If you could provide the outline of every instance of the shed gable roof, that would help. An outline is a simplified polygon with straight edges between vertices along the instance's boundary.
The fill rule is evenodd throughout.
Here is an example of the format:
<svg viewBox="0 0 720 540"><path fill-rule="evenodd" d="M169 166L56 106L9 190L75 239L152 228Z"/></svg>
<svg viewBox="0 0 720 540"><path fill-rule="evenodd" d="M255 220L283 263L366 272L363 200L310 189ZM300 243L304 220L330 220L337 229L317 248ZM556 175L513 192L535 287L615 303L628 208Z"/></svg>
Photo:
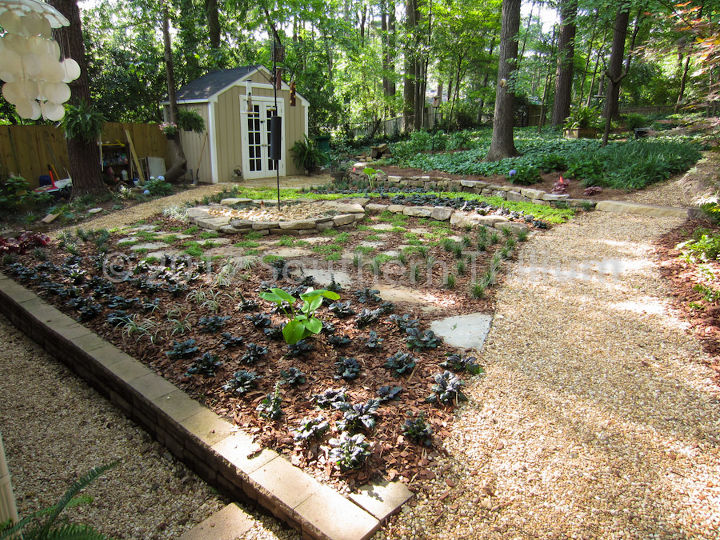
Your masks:
<svg viewBox="0 0 720 540"><path fill-rule="evenodd" d="M217 71L209 73L181 87L176 93L176 98L178 101L185 100L204 100L208 99L222 90L245 77L262 66L258 65L252 65Z"/></svg>

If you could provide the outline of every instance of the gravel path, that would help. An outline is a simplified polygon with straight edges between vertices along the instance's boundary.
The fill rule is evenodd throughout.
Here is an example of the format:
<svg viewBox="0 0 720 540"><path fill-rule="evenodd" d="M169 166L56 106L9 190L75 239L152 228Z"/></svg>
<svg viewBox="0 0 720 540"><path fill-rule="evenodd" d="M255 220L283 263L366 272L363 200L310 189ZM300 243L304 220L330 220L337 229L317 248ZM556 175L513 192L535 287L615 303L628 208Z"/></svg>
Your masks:
<svg viewBox="0 0 720 540"><path fill-rule="evenodd" d="M69 516L80 522L92 524L106 534L119 538L150 539L175 538L224 506L226 501L148 435L84 382L12 326L4 317L0 316L0 333L3 345L0 355L0 425L20 515L54 504L75 479L93 467L119 460L121 464L92 484L85 492L94 497L94 503L70 510ZM254 528L243 537L251 539L298 538L295 532L286 530L274 519L245 508L254 518Z"/></svg>
<svg viewBox="0 0 720 540"><path fill-rule="evenodd" d="M488 375L468 385L469 404L462 407L446 445L449 455L435 463L436 480L425 482L429 495L420 497L414 507L408 506L384 533L389 538L407 538L717 538L720 534L720 394L710 379L711 371L702 365L705 353L666 306L667 290L652 262L651 241L681 221L593 212L534 238L522 248L517 265L499 295L495 322L481 359Z"/></svg>

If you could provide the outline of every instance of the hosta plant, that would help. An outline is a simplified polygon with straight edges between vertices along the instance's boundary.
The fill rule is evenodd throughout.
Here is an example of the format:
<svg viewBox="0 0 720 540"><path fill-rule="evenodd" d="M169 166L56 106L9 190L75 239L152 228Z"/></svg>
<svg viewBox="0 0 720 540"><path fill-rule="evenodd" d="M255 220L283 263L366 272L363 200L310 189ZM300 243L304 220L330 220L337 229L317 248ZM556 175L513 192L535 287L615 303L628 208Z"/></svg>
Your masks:
<svg viewBox="0 0 720 540"><path fill-rule="evenodd" d="M394 375L397 377L411 373L416 364L416 359L408 353L398 351L398 352L388 358L384 365L385 368L392 370Z"/></svg>
<svg viewBox="0 0 720 540"><path fill-rule="evenodd" d="M325 432L329 429L329 424L322 415L315 418L303 418L298 428L292 431L295 441L300 442L305 442L311 439L318 439L322 437Z"/></svg>
<svg viewBox="0 0 720 540"><path fill-rule="evenodd" d="M332 448L330 452L330 460L338 465L341 470L345 471L359 468L371 454L369 450L370 445L366 442L363 434L357 434L353 435L343 432L340 437L329 441Z"/></svg>
<svg viewBox="0 0 720 540"><path fill-rule="evenodd" d="M339 295L332 291L321 289L307 291L299 296L302 304L299 310L295 310L296 298L280 288L273 288L269 291L260 293L261 298L274 303L283 310L289 319L283 328L283 336L288 344L292 345L305 338L320 332L323 327L322 321L315 316L315 312L322 304L324 298L332 300L339 300Z"/></svg>
<svg viewBox="0 0 720 540"><path fill-rule="evenodd" d="M188 368L187 373L189 375L201 374L205 377L211 377L215 375L217 369L222 366L223 362L218 359L217 356L209 352L206 352L199 358L194 361L192 365Z"/></svg>
<svg viewBox="0 0 720 540"><path fill-rule="evenodd" d="M433 432L432 428L425 420L424 413L420 412L417 416L408 418L402 426L402 430L404 435L415 443L430 446L432 445L432 436Z"/></svg>
<svg viewBox="0 0 720 540"><path fill-rule="evenodd" d="M233 376L222 388L226 391L241 394L247 393L249 391L255 386L258 375L254 372L244 370L236 371Z"/></svg>
<svg viewBox="0 0 720 540"><path fill-rule="evenodd" d="M432 387L432 394L425 401L435 403L439 401L446 404L451 403L457 404L458 402L467 400L467 397L463 394L462 389L464 383L460 378L448 371L434 375L433 379L435 383Z"/></svg>

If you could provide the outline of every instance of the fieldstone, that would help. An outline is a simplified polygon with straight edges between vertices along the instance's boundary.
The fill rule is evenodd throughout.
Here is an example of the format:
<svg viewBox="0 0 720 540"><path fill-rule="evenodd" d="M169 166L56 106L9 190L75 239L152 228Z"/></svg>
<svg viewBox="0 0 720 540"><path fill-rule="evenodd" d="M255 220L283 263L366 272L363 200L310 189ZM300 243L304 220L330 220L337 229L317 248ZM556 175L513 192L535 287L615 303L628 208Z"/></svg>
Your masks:
<svg viewBox="0 0 720 540"><path fill-rule="evenodd" d="M403 205L392 204L387 207L388 211L392 213L403 213L405 206Z"/></svg>
<svg viewBox="0 0 720 540"><path fill-rule="evenodd" d="M510 191L508 191L506 195L506 199L509 201L522 202L527 202L529 199L521 194L520 192Z"/></svg>
<svg viewBox="0 0 720 540"><path fill-rule="evenodd" d="M584 199L567 199L567 203L573 208L588 207L595 208L597 202L592 200Z"/></svg>
<svg viewBox="0 0 720 540"><path fill-rule="evenodd" d="M91 215L97 214L102 212L104 210L101 208L93 208L89 210L88 209L88 214Z"/></svg>
<svg viewBox="0 0 720 540"><path fill-rule="evenodd" d="M521 194L530 199L542 199L545 192L541 190L529 188L521 188Z"/></svg>
<svg viewBox="0 0 720 540"><path fill-rule="evenodd" d="M40 221L43 223L48 224L53 222L61 214L52 214L52 213L47 215Z"/></svg>
<svg viewBox="0 0 720 540"><path fill-rule="evenodd" d="M233 227L238 229L251 228L253 224L253 220L239 219L231 219L229 224Z"/></svg>
<svg viewBox="0 0 720 540"><path fill-rule="evenodd" d="M279 222L280 229L302 230L305 229L316 229L316 224L315 220L309 219L304 220L300 220L284 221Z"/></svg>
<svg viewBox="0 0 720 540"><path fill-rule="evenodd" d="M219 230L221 227L229 225L230 217L213 217L211 218L194 218L194 221L199 227L211 230Z"/></svg>
<svg viewBox="0 0 720 540"><path fill-rule="evenodd" d="M475 349L479 351L483 346L489 332L493 318L491 314L477 313L451 317L435 321L431 325L431 330L437 335L443 338L446 344L463 349Z"/></svg>
<svg viewBox="0 0 720 540"><path fill-rule="evenodd" d="M352 214L342 214L334 217L334 222L335 226L341 226L349 224L355 221L355 216Z"/></svg>
<svg viewBox="0 0 720 540"><path fill-rule="evenodd" d="M226 206L231 206L247 200L246 198L245 200L238 198L225 198L220 201L220 204Z"/></svg>
<svg viewBox="0 0 720 540"><path fill-rule="evenodd" d="M408 206L404 208L403 213L408 216L419 217L431 217L434 209L434 207L424 206Z"/></svg>
<svg viewBox="0 0 720 540"><path fill-rule="evenodd" d="M366 197L358 197L352 199L354 203L358 204L364 207L368 204L371 199Z"/></svg>
<svg viewBox="0 0 720 540"><path fill-rule="evenodd" d="M507 195L507 192L503 190L493 190L492 192L492 196L497 197L499 197L505 199Z"/></svg>
<svg viewBox="0 0 720 540"><path fill-rule="evenodd" d="M318 222L316 226L317 230L320 231L331 229L335 226L334 221L330 221L326 222Z"/></svg>
<svg viewBox="0 0 720 540"><path fill-rule="evenodd" d="M182 254L182 252L178 250L170 249L164 249L166 250L161 250L147 253L146 258L154 258L160 261L164 261L165 257L173 258Z"/></svg>
<svg viewBox="0 0 720 540"><path fill-rule="evenodd" d="M541 199L535 199L531 201L533 202L531 203L547 206L548 206L551 204L547 201L545 201Z"/></svg>
<svg viewBox="0 0 720 540"><path fill-rule="evenodd" d="M159 242L150 242L148 243L137 244L129 248L133 251L147 251L158 250L167 246L165 243Z"/></svg>
<svg viewBox="0 0 720 540"><path fill-rule="evenodd" d="M520 222L513 222L509 221L507 222L500 222L495 224L494 227L499 230L506 228L510 229L512 232L517 233L521 231L529 230L527 224Z"/></svg>
<svg viewBox="0 0 720 540"><path fill-rule="evenodd" d="M304 268L300 271L302 276L311 276L317 283L320 287L325 287L331 284L333 280L337 285L346 286L352 284L352 279L349 273L345 271L328 269L314 268Z"/></svg>
<svg viewBox="0 0 720 540"><path fill-rule="evenodd" d="M522 187L520 186L508 186L502 188L509 192L515 192L520 193L522 189Z"/></svg>
<svg viewBox="0 0 720 540"><path fill-rule="evenodd" d="M361 204L353 203L345 203L333 202L330 206L337 211L344 214L351 213L364 213L365 210Z"/></svg>
<svg viewBox="0 0 720 540"><path fill-rule="evenodd" d="M479 225L492 226L496 223L509 221L507 217L502 216L492 215L483 216L483 215L459 211L454 211L450 219L451 225L459 227L468 227L466 226L474 227Z"/></svg>
<svg viewBox="0 0 720 540"><path fill-rule="evenodd" d="M258 221L254 221L250 223L253 230L261 230L275 228L279 228L279 222Z"/></svg>
<svg viewBox="0 0 720 540"><path fill-rule="evenodd" d="M377 214L375 213L380 213L387 209L388 205L372 203L370 203L365 206L365 210L370 213Z"/></svg>
<svg viewBox="0 0 720 540"><path fill-rule="evenodd" d="M476 187L481 187L485 184L478 181L468 180L460 180L460 185L463 187L473 188Z"/></svg>
<svg viewBox="0 0 720 540"><path fill-rule="evenodd" d="M545 193L542 197L543 200L550 201L556 201L565 200L569 198L569 194L559 194Z"/></svg>
<svg viewBox="0 0 720 540"><path fill-rule="evenodd" d="M209 208L204 206L198 207L187 208L186 214L189 218L193 219L199 217L205 217L209 215Z"/></svg>
<svg viewBox="0 0 720 540"><path fill-rule="evenodd" d="M270 254L285 258L290 258L307 257L312 255L311 251L303 248L297 247L277 247L279 248L274 248L269 252Z"/></svg>
<svg viewBox="0 0 720 540"><path fill-rule="evenodd" d="M384 242L378 241L364 241L358 244L358 245L363 247L374 248L379 248L383 246L384 246Z"/></svg>
<svg viewBox="0 0 720 540"><path fill-rule="evenodd" d="M139 237L131 236L130 237L126 237L118 240L116 244L120 245L136 242L140 240Z"/></svg>
<svg viewBox="0 0 720 540"><path fill-rule="evenodd" d="M390 175L387 177L387 181L389 182L398 183L402 182L403 178L403 177L400 176Z"/></svg>
<svg viewBox="0 0 720 540"><path fill-rule="evenodd" d="M446 207L435 207L432 209L431 216L432 218L439 221L444 221L449 220L453 212L453 209Z"/></svg>
<svg viewBox="0 0 720 540"><path fill-rule="evenodd" d="M389 231L395 228L395 226L391 224L387 223L380 223L375 225L374 225L370 228L374 231Z"/></svg>
<svg viewBox="0 0 720 540"><path fill-rule="evenodd" d="M237 229L231 226L232 225L226 225L228 226L221 227L218 231L223 234L235 234L242 231L240 230L242 229Z"/></svg>
<svg viewBox="0 0 720 540"><path fill-rule="evenodd" d="M206 540L210 539L219 540L230 540L241 537L253 528L254 522L252 518L242 510L235 503L231 503L182 535L179 540Z"/></svg>
<svg viewBox="0 0 720 540"><path fill-rule="evenodd" d="M372 285L379 290L379 294L384 301L389 301L395 303L405 303L412 304L424 312L433 312L440 310L438 298L431 293L424 292L416 288L405 287L397 285L393 286L385 286L381 284Z"/></svg>

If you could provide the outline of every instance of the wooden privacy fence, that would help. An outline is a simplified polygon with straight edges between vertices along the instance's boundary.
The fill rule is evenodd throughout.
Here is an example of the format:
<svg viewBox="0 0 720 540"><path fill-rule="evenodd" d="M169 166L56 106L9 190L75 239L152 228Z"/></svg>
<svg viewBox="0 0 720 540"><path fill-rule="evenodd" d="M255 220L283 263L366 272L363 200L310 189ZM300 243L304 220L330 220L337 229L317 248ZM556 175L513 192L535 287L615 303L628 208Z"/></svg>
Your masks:
<svg viewBox="0 0 720 540"><path fill-rule="evenodd" d="M28 180L33 187L38 186L38 176L48 174L48 165L52 163L61 178L69 176L69 162L65 137L61 127L39 125L30 125L26 126L0 126L0 180L12 174L17 174ZM126 128L130 134L139 160L149 156L161 157L168 161L167 140L156 124L116 123L109 122L104 124L101 138L103 143L118 143L127 144ZM95 158L100 159L99 148Z"/></svg>

